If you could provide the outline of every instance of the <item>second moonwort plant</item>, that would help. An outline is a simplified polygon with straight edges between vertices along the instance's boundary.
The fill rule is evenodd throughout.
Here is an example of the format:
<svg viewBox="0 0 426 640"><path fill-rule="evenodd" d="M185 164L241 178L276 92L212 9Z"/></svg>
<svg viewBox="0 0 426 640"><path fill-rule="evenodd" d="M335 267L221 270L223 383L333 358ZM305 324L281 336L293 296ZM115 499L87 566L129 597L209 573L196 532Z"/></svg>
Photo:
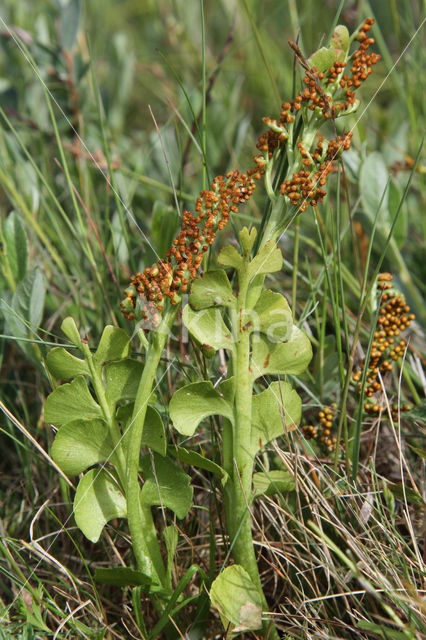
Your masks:
<svg viewBox="0 0 426 640"><path fill-rule="evenodd" d="M245 172L233 171L214 179L209 189L199 194L194 213L184 210L181 229L165 258L133 276L121 308L126 318L140 322L138 331L144 354L144 361L130 356L131 339L124 330L106 326L97 349L93 352L70 317L63 322L63 331L81 354L79 358L62 348L52 349L46 364L53 378L67 383L57 387L46 400L45 419L58 429L52 449L54 459L68 475L81 475L73 503L76 523L90 541L97 542L106 523L115 518L127 519L137 567L97 571L97 579L135 587L135 607L141 590L149 593L160 619L149 633L138 616L144 636L155 638L162 631L174 637L167 624L186 603L182 591L197 570L205 581L204 571L194 565L175 586L171 575L178 534L173 522L163 528L164 555L152 508L162 506L183 519L192 506L193 491L188 474L177 464L176 459L220 476L233 564L224 569L209 586L211 599L230 634L256 629L269 638L278 638L278 631L261 616L268 608L262 589L252 537L252 508L257 495L290 489L293 481L283 470L256 471L256 457L267 443L299 425L302 400L284 376L301 374L308 366L312 353L309 339L296 325L285 297L264 287L266 275L282 269L282 256L277 241L290 222L309 205L315 206L324 199L327 177L334 171L337 157L351 144L351 132L328 139L317 133L325 122L333 123L358 107L354 91L368 77L379 56L369 52L372 20L368 19L351 37L344 26L335 27L329 46L321 48L306 61L296 45L292 45L304 71L301 90L293 100L284 103L278 119L264 118L268 130L259 138L253 166ZM168 412L176 430L188 439L207 416L221 416L221 466L184 446L168 446L163 420L155 405L154 384L160 361L184 294L189 292L189 303L183 309L182 320L193 337L211 355L222 349L228 356L227 377L215 387L210 380L196 381L177 390L171 399ZM227 245L212 263L217 265L197 279L206 253L227 221L252 196L256 183L263 177L269 202L259 230L243 228L239 235L239 249ZM358 48L351 52L352 42L358 42Z"/></svg>

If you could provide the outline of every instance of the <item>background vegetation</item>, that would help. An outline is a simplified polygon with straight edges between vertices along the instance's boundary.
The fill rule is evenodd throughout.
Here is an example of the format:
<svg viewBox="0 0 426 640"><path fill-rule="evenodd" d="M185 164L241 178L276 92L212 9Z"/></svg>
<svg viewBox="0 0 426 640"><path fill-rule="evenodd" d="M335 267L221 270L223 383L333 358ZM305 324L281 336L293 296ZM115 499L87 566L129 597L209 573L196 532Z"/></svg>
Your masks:
<svg viewBox="0 0 426 640"><path fill-rule="evenodd" d="M275 459L297 471L295 492L261 501L255 516L259 556L271 610L288 638L421 638L425 631L423 539L424 393L422 334L424 283L424 155L412 171L424 130L424 102L420 81L425 58L422 0L381 1L247 0L205 3L205 39L199 2L93 0L80 7L77 1L3 0L0 12L0 108L1 317L0 528L0 638L140 638L139 611L129 591L96 585L93 578L93 567L131 561L127 533L114 521L98 545L88 543L73 524L70 489L48 459L53 433L43 420L43 401L52 388L43 362L50 345L64 343L58 326L70 314L95 346L106 323L133 329L120 314L119 303L130 275L155 261L155 252L164 253L178 227L177 208L191 208L202 186L201 120L203 95L207 101L205 145L209 176L248 165L263 127L261 117L278 114L281 100L292 96L295 81L294 60L286 40L297 40L306 56L328 35L336 16L352 30L366 16L376 17L373 36L382 59L362 89L362 107L345 121L346 130L354 128L353 143L322 207L319 226L308 209L282 240L286 268L270 284L294 302L296 318L311 337L315 355L308 374L295 382L304 399L304 425L319 424L318 412L336 402L333 435L343 409L348 413L342 428L349 434L338 456L299 431L291 440L274 446L260 465ZM342 392L366 264L372 274L381 260L416 315L405 357L382 381L383 412L375 416L361 415L357 385L351 384L346 400ZM195 560L212 578L226 560L227 548L221 534L222 509L211 477L194 475L197 506L183 523L175 566L176 581ZM166 421L167 400L184 379L220 376L221 361L207 362L194 346L171 341L168 356L174 363L160 385L158 402ZM215 614L195 616L202 604L194 582L188 589L188 603L180 617L180 637L220 637L221 625ZM356 366L366 353L376 316L373 291L362 321ZM233 229L260 221L265 198L261 189L232 223ZM192 442L216 459L214 423ZM384 242L411 174L411 184L386 255ZM358 442L361 450L359 481L354 485L349 467ZM389 193L375 227L374 217L388 179ZM147 604L143 611L148 630L156 617ZM231 225L218 242L232 242ZM399 403L409 409L401 414L390 409ZM375 228L370 262L368 243ZM363 428L357 441L357 415Z"/></svg>

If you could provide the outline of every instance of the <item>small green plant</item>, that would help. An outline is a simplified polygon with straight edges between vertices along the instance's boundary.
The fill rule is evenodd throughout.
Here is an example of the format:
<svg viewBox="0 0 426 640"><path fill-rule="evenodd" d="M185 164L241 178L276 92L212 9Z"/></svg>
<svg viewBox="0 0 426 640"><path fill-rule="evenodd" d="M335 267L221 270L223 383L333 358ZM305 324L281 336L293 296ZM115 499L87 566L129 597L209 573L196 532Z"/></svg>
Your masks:
<svg viewBox="0 0 426 640"><path fill-rule="evenodd" d="M121 308L125 316L136 323L142 354L132 358L130 336L123 330L107 325L94 352L87 339L82 339L72 318L65 319L61 328L81 357L60 346L47 355L47 366L54 380L65 382L52 391L45 404L45 420L58 428L52 450L53 458L67 475L82 475L73 502L76 523L90 541L97 542L107 521L127 518L136 566L97 570L98 581L133 586L136 594L149 593L160 619L148 633L140 619L141 630L148 637L156 637L163 630L172 637L174 633L167 623L186 604L184 590L196 572L201 576L229 634L257 630L270 639L279 638L276 627L261 614L269 609L262 588L252 536L252 509L257 497L292 490L295 479L280 466L266 471L256 471L257 455L272 441L299 426L302 401L286 376L297 376L305 371L312 357L310 340L297 324L285 296L264 287L266 275L282 270L283 258L277 242L296 217L310 205L315 209L324 198L327 178L333 172L340 154L350 146L351 132L328 139L318 133L323 124L347 115L357 108L355 89L368 77L379 56L369 52L371 19L367 19L351 37L344 26L336 26L329 43L306 60L296 45L291 45L304 71L301 91L290 101L283 104L279 119L264 118L268 130L259 138L253 166L243 174L235 170L217 178L199 195L194 212L184 211L180 231L165 257L132 278ZM235 564L227 567L213 581L195 564L175 586L171 572L179 532L173 522L162 529L166 558L153 514L153 507L167 508L182 520L190 511L194 497L190 477L176 462L180 461L219 476L223 492L229 548ZM216 386L207 377L177 389L170 400L169 415L177 432L186 438L192 436L205 418L221 416L221 465L181 445L168 445L163 416L157 411L154 384L164 349L186 292L190 300L181 313L184 326L209 358L221 349L228 357L226 377ZM268 201L259 231L244 227L238 234L239 249L228 245L216 256L208 250L229 219L248 199L263 176ZM357 49L350 51L354 41L360 42Z"/></svg>

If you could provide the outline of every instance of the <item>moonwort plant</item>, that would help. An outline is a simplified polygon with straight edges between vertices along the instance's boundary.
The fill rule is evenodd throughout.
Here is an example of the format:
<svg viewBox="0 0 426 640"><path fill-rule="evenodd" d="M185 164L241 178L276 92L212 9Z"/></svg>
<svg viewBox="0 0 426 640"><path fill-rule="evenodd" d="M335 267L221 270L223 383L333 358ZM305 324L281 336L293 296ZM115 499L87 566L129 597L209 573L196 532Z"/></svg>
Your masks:
<svg viewBox="0 0 426 640"><path fill-rule="evenodd" d="M255 630L270 638L278 638L278 632L262 615L268 608L262 588L252 537L252 508L257 496L291 489L292 479L283 471L255 472L256 457L267 443L299 425L302 399L282 376L301 374L308 366L312 353L309 339L296 325L285 297L264 287L266 275L282 269L282 254L277 242L289 224L310 205L314 207L324 199L326 183L341 153L351 145L351 132L338 136L333 123L357 108L356 91L380 57L369 51L372 20L368 18L351 37L345 26L336 26L328 47L323 47L306 60L296 45L291 45L304 71L301 92L283 105L279 119L264 118L268 130L259 138L253 166L244 173L235 170L214 179L209 189L199 194L194 213L183 211L181 229L165 258L133 276L121 309L130 321L136 320L145 362L131 357L129 335L122 329L106 326L96 351L92 351L71 318L66 319L61 328L83 357L76 357L63 348L54 348L47 356L47 366L53 378L67 383L56 387L46 401L45 420L59 428L52 447L52 456L68 475L81 475L74 500L75 522L90 541L97 542L106 523L115 518L127 518L137 567L96 571L98 580L135 586L135 607L141 590L149 593L161 619L147 637L155 637L163 630L170 636L166 620L186 604L182 591L197 570L204 581L208 578L199 567L192 567L173 589L172 566L177 543L177 530L172 523L164 528L165 561L151 508L168 508L181 519L190 511L193 495L190 478L175 461L180 461L218 475L221 479L231 553L236 563L224 569L209 586L211 602L216 607L229 634ZM226 378L215 387L209 380L197 381L178 389L170 400L169 413L175 429L186 438L193 435L201 422L209 416L222 416L222 466L182 446L168 447L162 418L156 409L154 384L160 361L185 293L189 292L189 300L181 316L188 331L209 356L223 349L229 356ZM269 200L259 230L243 228L239 235L239 249L228 245L218 254L215 267L198 275L217 233L250 197L262 177ZM319 130L327 120L336 134L329 139L320 135Z"/></svg>

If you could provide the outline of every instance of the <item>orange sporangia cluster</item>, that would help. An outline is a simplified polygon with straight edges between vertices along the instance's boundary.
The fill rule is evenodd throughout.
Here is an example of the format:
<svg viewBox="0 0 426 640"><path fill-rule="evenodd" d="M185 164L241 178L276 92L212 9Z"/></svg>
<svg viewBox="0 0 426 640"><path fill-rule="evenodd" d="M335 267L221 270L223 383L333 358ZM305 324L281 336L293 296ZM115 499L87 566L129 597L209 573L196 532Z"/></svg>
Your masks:
<svg viewBox="0 0 426 640"><path fill-rule="evenodd" d="M259 137L256 146L260 150L267 154L270 159L274 152L287 138L287 134L281 129L276 120L266 117L262 120L270 128ZM263 169L264 159L262 155L253 157L255 162L261 171Z"/></svg>
<svg viewBox="0 0 426 640"><path fill-rule="evenodd" d="M326 83L327 85L332 84L338 79L344 70L346 66L346 62L344 61L340 62L336 61L329 69L327 73ZM341 88L345 85L340 84Z"/></svg>
<svg viewBox="0 0 426 640"><path fill-rule="evenodd" d="M359 48L352 55L350 73L342 74L347 66L347 61L336 61L326 72L318 72L317 67L307 68L303 80L305 87L292 101L283 103L280 119L280 124L292 123L297 112L303 107L322 115L325 119L338 117L339 113L348 110L355 102L355 91L372 72L372 68L380 59L380 55L373 52L368 52L369 47L374 43L374 39L366 35L374 23L374 19L368 17L358 32ZM338 81L339 88L347 90L341 96L337 91L334 97L324 91L323 87L328 88Z"/></svg>
<svg viewBox="0 0 426 640"><path fill-rule="evenodd" d="M328 175L336 169L335 160L342 152L350 147L352 133L348 133L342 136L337 136L335 140L328 141L325 152L324 145L324 138L320 136L317 146L311 155L306 149L301 141L297 144L302 161L302 164L307 167L314 167L315 171L301 170L293 174L292 178L287 180L281 185L280 190L281 194L288 197L292 205L297 206L301 212L305 211L309 205L315 206L324 199L326 193L323 188L326 184Z"/></svg>
<svg viewBox="0 0 426 640"><path fill-rule="evenodd" d="M374 22L373 18L367 18L361 28L358 35L358 39L360 43L358 50L354 52L352 58L351 77L344 75L340 83L341 88L350 87L358 88L367 78L372 72L372 68L380 59L380 55L373 52L368 52L369 47L374 43L374 39L367 36Z"/></svg>
<svg viewBox="0 0 426 640"><path fill-rule="evenodd" d="M326 406L318 412L317 419L319 424L315 425L311 424L303 426L303 432L306 439L316 439L320 444L324 446L329 453L335 450L337 442L337 438L331 434L333 426L333 422L336 412L336 404L333 403L331 406Z"/></svg>
<svg viewBox="0 0 426 640"><path fill-rule="evenodd" d="M366 398L371 398L381 390L380 376L384 375L392 370L392 362L402 358L407 347L407 343L403 338L399 338L401 332L407 329L415 318L414 314L410 313L410 308L400 294L393 289L392 275L388 273L378 275L377 289L381 296L381 305L370 356L366 379L365 392ZM376 403L366 402L364 409L371 414L378 413L386 408ZM358 388L361 392L361 379L365 365L365 358L361 366L353 375L353 380L358 383Z"/></svg>
<svg viewBox="0 0 426 640"><path fill-rule="evenodd" d="M325 185L328 174L333 170L332 163L328 162L320 171L313 173L307 170L302 170L293 174L292 178L286 181L281 185L280 190L281 194L287 196L290 200L291 204L295 206L298 205L300 212L306 211L308 204L315 206L325 198L326 193L321 187Z"/></svg>
<svg viewBox="0 0 426 640"><path fill-rule="evenodd" d="M183 212L181 229L166 256L151 267L147 267L142 273L138 272L131 278L130 285L126 291L126 297L121 304L122 313L130 320L134 319L138 299L141 306L140 315L143 320L149 319L153 326L157 324L167 299L173 305L178 304L180 294L185 293L190 282L195 279L204 255L213 243L217 232L226 225L232 212L237 213L239 205L249 199L255 188L254 179L258 177L256 168L244 173L234 171L214 179L210 189L202 192L196 202L195 214L188 211Z"/></svg>
<svg viewBox="0 0 426 640"><path fill-rule="evenodd" d="M326 159L332 161L336 159L342 152L347 150L350 148L352 136L352 132L349 132L343 135L338 136L334 139L330 140L328 143Z"/></svg>
<svg viewBox="0 0 426 640"><path fill-rule="evenodd" d="M309 110L323 119L335 118L352 108L355 103L355 91L372 71L372 66L378 62L381 56L368 51L374 40L366 35L375 21L368 17L360 28L357 37L360 47L351 55L349 63L345 60L337 61L326 71L318 72L317 68L304 63L305 73L303 80L304 87L294 99L283 103L279 120L263 118L269 129L258 138L257 147L262 153L254 158L260 172L263 173L266 159L270 159L276 149L283 146L292 132L293 123L299 111L304 110L307 118ZM326 158L323 153L324 138L319 138L315 151L311 153L300 140L297 145L299 162L293 163L293 170L297 164L312 168L310 172L296 170L281 186L281 194L288 197L292 205L297 205L302 212L310 205L314 206L324 198L325 194L324 188L327 177L334 169L333 162L341 152L350 148L351 134L347 134L328 141ZM343 73L348 65L351 65L347 74Z"/></svg>
<svg viewBox="0 0 426 640"><path fill-rule="evenodd" d="M399 415L409 411L413 408L407 403L399 405L397 403L393 403L389 407L390 412L393 420L397 420ZM365 411L371 416L377 415L382 413L386 415L388 408L384 405L380 405L376 403L371 403L367 402L364 406Z"/></svg>

